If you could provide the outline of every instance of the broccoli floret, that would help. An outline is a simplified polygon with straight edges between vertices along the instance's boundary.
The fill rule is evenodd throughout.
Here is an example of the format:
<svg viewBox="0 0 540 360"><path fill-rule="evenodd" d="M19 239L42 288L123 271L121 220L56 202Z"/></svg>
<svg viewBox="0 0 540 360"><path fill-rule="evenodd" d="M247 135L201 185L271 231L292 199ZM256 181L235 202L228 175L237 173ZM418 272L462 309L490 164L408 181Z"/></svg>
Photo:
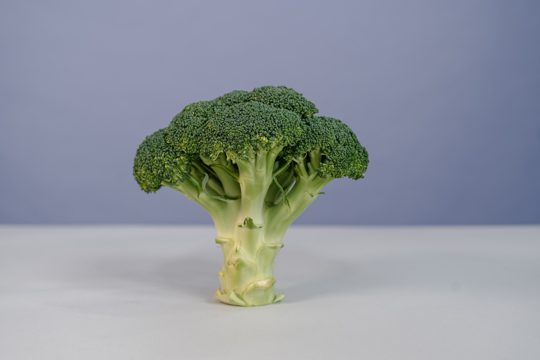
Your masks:
<svg viewBox="0 0 540 360"><path fill-rule="evenodd" d="M134 176L143 191L154 192L163 186L177 190L206 209L213 220L217 231L216 242L222 246L225 262L219 274L221 287L216 291L217 298L224 303L243 306L263 305L280 301L284 297L274 291L273 263L287 228L321 193L324 186L334 179L344 177L360 180L368 167L368 154L349 127L338 119L314 115L318 112L314 104L290 88L266 86L250 91L233 91L213 100L197 102L186 106L167 126L144 139L137 151L134 163Z"/></svg>

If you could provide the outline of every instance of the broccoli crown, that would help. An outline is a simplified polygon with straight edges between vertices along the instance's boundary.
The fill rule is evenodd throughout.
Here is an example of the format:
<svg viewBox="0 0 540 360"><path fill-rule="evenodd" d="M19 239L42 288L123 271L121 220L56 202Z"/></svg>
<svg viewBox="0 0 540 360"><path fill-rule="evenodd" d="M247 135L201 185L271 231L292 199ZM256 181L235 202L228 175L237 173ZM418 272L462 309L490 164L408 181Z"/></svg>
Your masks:
<svg viewBox="0 0 540 360"><path fill-rule="evenodd" d="M174 117L169 126L156 132L145 139L137 151L134 167L135 178L143 190L149 192L157 191L161 185L184 181L190 173L195 162L200 163L202 158L214 160L223 155L234 164L238 161L251 159L260 151L284 148L279 157L289 160L308 159L311 152L318 152L317 171L320 176L333 178L346 177L356 179L361 178L367 167L368 161L367 153L349 127L340 121L332 118L314 116L318 111L314 104L292 89L281 86L266 86L249 91L233 91L213 100L196 102L188 105Z"/></svg>

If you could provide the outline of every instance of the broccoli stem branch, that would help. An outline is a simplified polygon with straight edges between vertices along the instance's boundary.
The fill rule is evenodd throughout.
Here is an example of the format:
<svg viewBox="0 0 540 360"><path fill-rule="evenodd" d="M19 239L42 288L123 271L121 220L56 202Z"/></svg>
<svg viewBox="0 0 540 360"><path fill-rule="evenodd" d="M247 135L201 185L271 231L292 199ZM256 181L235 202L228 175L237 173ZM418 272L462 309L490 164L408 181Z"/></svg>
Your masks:
<svg viewBox="0 0 540 360"><path fill-rule="evenodd" d="M240 188L238 181L238 171L232 163L231 161L227 160L225 154L221 154L216 160L201 156L202 162L213 170L216 176L219 180L224 190L224 195L231 198L235 198L239 197L241 193Z"/></svg>
<svg viewBox="0 0 540 360"><path fill-rule="evenodd" d="M331 178L325 178L317 176L313 177L309 176L299 176L295 185L287 195L287 202L283 202L275 206L268 208L265 214L266 221L268 225L284 233L293 221L312 203L316 200L324 186L332 180Z"/></svg>
<svg viewBox="0 0 540 360"><path fill-rule="evenodd" d="M252 155L247 159L238 159L237 164L239 171L239 181L241 193L241 208L240 221L248 217L252 218L255 223L262 223L264 219L265 198L273 180L272 171L277 157L282 148L278 147L268 151L260 150Z"/></svg>

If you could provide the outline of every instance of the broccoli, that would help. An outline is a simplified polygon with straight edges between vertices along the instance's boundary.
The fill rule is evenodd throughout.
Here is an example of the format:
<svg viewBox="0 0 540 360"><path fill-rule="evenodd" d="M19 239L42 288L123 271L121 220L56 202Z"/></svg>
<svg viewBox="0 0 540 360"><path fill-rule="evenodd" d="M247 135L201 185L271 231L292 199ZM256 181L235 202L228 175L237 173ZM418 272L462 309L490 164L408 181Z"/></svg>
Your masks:
<svg viewBox="0 0 540 360"><path fill-rule="evenodd" d="M292 89L281 86L265 86L249 91L233 91L213 100L196 102L186 106L166 127L145 138L137 150L133 170L136 181L144 192L155 192L163 186L177 190L203 207L211 215L217 234L215 241L221 246L224 254L224 264L219 273L220 286L215 296L224 303L242 306L264 305L281 301L284 296L274 291L273 263L279 249L283 247L282 239L288 227L322 192L323 187L335 178L347 177L354 179L361 179L368 166L368 153L348 126L334 118L315 115L318 111L314 104Z"/></svg>

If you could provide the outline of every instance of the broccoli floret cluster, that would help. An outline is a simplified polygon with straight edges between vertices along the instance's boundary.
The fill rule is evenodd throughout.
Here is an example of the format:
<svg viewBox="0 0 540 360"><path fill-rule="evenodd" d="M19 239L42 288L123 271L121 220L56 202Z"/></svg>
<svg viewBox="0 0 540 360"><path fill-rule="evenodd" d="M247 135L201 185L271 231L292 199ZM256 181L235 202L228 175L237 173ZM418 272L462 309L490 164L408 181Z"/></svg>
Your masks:
<svg viewBox="0 0 540 360"><path fill-rule="evenodd" d="M326 178L348 177L354 179L362 178L368 164L368 155L366 150L358 141L356 136L348 126L337 119L315 115L318 111L314 104L292 89L281 86L264 86L250 92L236 90L210 101L201 101L188 105L175 117L167 128L161 129L146 138L138 149L134 166L134 177L145 192L155 192L161 187L184 181L190 177L193 166L203 169L216 161L238 175L237 162L255 159L258 152L275 152L277 163L293 162L289 170L294 171L295 166L303 166L317 172L318 176ZM189 180L201 183L205 175L201 172L202 178ZM208 176L212 175L211 169L207 169Z"/></svg>
<svg viewBox="0 0 540 360"><path fill-rule="evenodd" d="M202 206L210 213L217 230L217 242L224 247L226 264L220 273L222 286L217 295L221 301L238 305L257 305L281 300L273 291L273 278L269 269L286 229L303 210L316 199L325 185L333 179L345 177L359 179L363 177L368 165L368 154L351 129L338 119L316 115L318 111L314 104L298 92L283 86L266 86L249 91L233 91L213 100L196 102L188 105L174 117L168 127L159 130L144 139L137 151L134 163L134 176L143 191L154 192L165 186L179 191Z"/></svg>

